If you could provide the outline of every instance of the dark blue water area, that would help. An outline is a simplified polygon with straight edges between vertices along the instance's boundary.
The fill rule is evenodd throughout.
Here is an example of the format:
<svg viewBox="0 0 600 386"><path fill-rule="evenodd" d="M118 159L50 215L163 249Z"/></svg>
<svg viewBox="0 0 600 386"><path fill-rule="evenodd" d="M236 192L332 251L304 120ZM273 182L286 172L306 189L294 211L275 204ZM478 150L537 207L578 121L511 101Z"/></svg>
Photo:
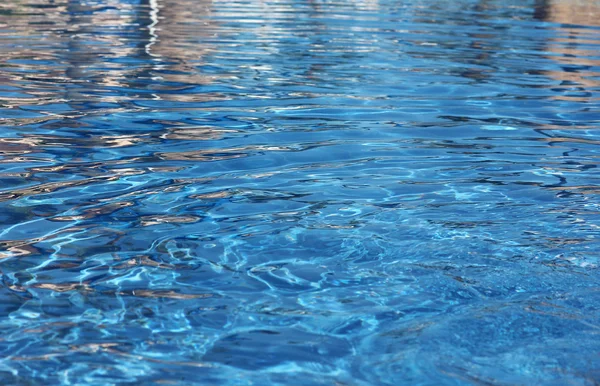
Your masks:
<svg viewBox="0 0 600 386"><path fill-rule="evenodd" d="M213 0L7 0L0 7L0 385L597 385L600 378L600 3L595 0Z"/></svg>

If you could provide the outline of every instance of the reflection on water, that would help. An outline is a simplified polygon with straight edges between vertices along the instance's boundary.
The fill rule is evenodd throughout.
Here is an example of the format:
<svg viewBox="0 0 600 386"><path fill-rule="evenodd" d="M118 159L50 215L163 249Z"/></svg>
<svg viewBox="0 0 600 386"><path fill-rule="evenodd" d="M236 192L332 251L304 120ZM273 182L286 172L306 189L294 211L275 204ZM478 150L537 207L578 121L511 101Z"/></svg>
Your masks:
<svg viewBox="0 0 600 386"><path fill-rule="evenodd" d="M537 15L540 20L561 24L561 35L549 40L547 50L550 54L549 58L555 60L562 65L560 70L547 70L547 75L563 82L562 86L571 86L573 92L569 95L556 96L558 99L575 98L581 102L587 102L593 95L594 88L600 87L600 78L597 73L600 65L600 58L596 45L598 38L598 27L600 27L600 2L576 1L567 2L559 1L542 1L537 7ZM588 31L580 27L582 26L596 27Z"/></svg>
<svg viewBox="0 0 600 386"><path fill-rule="evenodd" d="M600 2L575 0L481 1L306 0L13 0L0 4L0 322L1 384L290 384L301 378L304 384L594 384L600 377L598 362L600 320L598 290L599 180Z"/></svg>

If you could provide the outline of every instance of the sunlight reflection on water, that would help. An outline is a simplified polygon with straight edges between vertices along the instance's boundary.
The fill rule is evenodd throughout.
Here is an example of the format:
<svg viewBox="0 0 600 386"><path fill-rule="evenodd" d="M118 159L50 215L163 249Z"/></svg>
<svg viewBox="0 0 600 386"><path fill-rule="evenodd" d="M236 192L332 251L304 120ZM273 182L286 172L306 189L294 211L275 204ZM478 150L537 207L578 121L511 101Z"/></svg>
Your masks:
<svg viewBox="0 0 600 386"><path fill-rule="evenodd" d="M599 378L598 247L599 181L600 5L599 1L394 0L235 0L14 0L0 4L0 300L0 384L295 384L318 385L341 384L594 384Z"/></svg>

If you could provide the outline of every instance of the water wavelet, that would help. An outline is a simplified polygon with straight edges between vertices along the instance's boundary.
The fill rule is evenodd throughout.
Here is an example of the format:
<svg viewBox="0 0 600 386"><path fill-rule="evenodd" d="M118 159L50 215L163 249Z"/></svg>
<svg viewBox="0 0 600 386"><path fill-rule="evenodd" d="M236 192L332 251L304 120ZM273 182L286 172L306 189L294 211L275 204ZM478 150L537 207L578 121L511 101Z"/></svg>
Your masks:
<svg viewBox="0 0 600 386"><path fill-rule="evenodd" d="M598 350L598 212L598 36L598 1L393 0L201 0L19 0L0 5L0 216L1 384L87 384L156 383L215 384L350 384L367 385L487 383L593 383L599 376L594 358Z"/></svg>

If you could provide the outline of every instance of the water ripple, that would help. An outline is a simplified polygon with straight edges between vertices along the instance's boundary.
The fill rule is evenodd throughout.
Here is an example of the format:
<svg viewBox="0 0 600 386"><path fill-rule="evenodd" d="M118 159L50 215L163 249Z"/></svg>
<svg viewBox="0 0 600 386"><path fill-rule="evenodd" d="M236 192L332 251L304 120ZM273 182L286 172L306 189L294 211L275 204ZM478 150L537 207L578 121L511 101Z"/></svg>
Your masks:
<svg viewBox="0 0 600 386"><path fill-rule="evenodd" d="M600 2L593 0L461 1L323 0L18 0L0 4L0 224L0 384L296 384L316 385L479 384L595 384L598 380L599 282L600 178L596 168L600 159Z"/></svg>

